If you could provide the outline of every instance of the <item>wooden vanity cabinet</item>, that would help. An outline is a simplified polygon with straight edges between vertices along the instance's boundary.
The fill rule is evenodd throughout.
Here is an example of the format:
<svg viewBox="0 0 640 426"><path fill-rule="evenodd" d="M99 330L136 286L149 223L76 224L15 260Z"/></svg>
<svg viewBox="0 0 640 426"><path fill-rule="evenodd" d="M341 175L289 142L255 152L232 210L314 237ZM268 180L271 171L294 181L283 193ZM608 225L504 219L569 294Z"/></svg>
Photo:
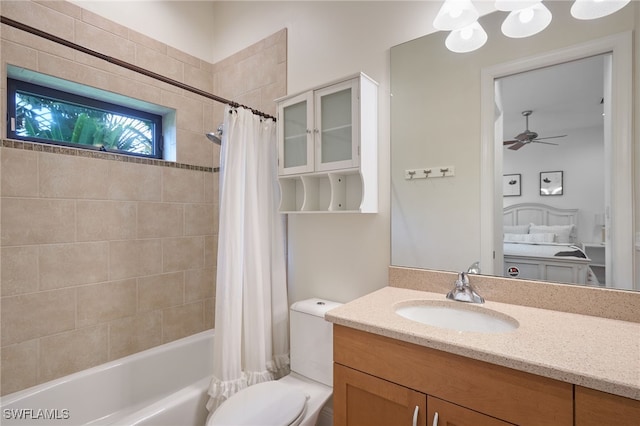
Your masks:
<svg viewBox="0 0 640 426"><path fill-rule="evenodd" d="M533 425L538 426L573 426L573 385L515 370L334 324L334 426L375 425L432 425L434 414L438 412L438 425L477 426ZM415 406L419 406L417 422L412 424ZM422 405L422 397L426 399L427 416Z"/></svg>
<svg viewBox="0 0 640 426"><path fill-rule="evenodd" d="M640 401L590 389L575 385L575 426L600 426L604 425L629 426L635 426L640 425Z"/></svg>

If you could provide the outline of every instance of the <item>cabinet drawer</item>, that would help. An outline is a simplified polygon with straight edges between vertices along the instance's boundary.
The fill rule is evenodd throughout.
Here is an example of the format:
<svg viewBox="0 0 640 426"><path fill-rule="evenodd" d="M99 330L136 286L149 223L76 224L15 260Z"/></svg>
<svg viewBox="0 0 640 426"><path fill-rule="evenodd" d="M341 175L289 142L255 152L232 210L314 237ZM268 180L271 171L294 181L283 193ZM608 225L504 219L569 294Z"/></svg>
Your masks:
<svg viewBox="0 0 640 426"><path fill-rule="evenodd" d="M421 392L515 424L524 425L573 426L573 385L523 372L404 342L334 324L334 361L338 363Z"/></svg>

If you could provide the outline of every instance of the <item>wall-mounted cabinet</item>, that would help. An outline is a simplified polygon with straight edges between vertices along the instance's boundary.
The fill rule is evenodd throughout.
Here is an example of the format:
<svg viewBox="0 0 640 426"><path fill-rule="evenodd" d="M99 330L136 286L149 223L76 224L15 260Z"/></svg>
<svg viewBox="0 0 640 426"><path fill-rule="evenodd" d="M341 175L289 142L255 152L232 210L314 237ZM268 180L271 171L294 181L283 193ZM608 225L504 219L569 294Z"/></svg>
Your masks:
<svg viewBox="0 0 640 426"><path fill-rule="evenodd" d="M360 73L347 79L312 89L303 93L278 99L279 180L282 194L280 209L282 213L313 212L359 212L366 213L377 212L377 83L364 74Z"/></svg>

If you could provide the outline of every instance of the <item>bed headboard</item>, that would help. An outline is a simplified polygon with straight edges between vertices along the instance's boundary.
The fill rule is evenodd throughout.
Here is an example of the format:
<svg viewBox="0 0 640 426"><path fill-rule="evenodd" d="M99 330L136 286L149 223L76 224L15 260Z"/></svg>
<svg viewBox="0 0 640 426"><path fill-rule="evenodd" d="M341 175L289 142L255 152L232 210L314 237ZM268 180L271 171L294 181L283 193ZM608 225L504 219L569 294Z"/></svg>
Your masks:
<svg viewBox="0 0 640 426"><path fill-rule="evenodd" d="M578 224L578 209L562 209L547 205L538 203L522 203L509 206L503 208L503 225L523 225L531 223L538 225L546 225L550 226L557 225L575 225L572 234L572 240L576 240Z"/></svg>

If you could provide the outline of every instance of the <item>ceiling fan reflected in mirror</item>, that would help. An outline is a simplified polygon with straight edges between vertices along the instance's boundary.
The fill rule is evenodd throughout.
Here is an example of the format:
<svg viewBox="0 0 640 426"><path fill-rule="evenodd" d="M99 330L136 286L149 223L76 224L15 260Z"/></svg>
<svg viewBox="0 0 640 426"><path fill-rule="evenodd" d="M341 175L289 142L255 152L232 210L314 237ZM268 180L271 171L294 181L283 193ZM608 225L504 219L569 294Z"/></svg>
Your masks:
<svg viewBox="0 0 640 426"><path fill-rule="evenodd" d="M530 143L539 143L551 145L557 145L559 144L544 141L541 139L550 139L564 137L568 135L562 135L539 138L537 133L533 131L529 130L528 122L529 118L533 111L530 110L526 110L521 113L525 117L526 123L526 130L518 135L512 140L504 141L503 146L512 145L507 148L513 150L518 150L524 146Z"/></svg>

